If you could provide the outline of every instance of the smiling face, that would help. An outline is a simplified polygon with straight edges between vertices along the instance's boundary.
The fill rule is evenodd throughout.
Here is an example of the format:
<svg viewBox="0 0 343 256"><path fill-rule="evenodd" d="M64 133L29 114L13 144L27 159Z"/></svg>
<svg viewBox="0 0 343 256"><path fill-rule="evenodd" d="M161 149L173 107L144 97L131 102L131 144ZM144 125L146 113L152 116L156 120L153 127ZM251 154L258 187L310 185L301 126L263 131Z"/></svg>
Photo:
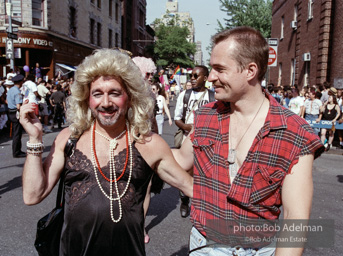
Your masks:
<svg viewBox="0 0 343 256"><path fill-rule="evenodd" d="M235 102L239 100L244 93L247 86L247 69L241 70L231 53L235 51L235 42L232 40L226 40L219 43L213 48L210 61L210 65L213 67L209 75L208 81L213 83L216 92L215 97L217 100Z"/></svg>
<svg viewBox="0 0 343 256"><path fill-rule="evenodd" d="M105 126L112 126L121 122L125 123L126 115L129 104L129 98L124 88L120 79L116 77L111 76L105 77L101 76L92 82L90 88L89 107L94 118L101 124Z"/></svg>

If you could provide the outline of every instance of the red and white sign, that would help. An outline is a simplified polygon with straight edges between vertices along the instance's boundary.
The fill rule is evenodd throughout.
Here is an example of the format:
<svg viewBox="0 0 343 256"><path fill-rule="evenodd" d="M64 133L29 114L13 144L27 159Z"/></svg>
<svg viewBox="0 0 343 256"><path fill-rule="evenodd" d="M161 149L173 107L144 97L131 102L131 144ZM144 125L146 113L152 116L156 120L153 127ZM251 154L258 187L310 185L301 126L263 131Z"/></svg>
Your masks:
<svg viewBox="0 0 343 256"><path fill-rule="evenodd" d="M269 55L268 62L268 66L277 66L277 47L271 46L269 48Z"/></svg>
<svg viewBox="0 0 343 256"><path fill-rule="evenodd" d="M277 53L278 39L273 38L269 38L268 41L269 47L269 51L268 66L271 67L277 66Z"/></svg>

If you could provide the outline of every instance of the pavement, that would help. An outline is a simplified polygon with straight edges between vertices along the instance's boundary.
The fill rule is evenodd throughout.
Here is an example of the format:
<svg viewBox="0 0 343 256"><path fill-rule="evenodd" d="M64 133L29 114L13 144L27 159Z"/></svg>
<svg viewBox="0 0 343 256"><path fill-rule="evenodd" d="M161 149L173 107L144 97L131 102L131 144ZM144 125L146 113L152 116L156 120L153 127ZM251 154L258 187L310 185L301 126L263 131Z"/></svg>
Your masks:
<svg viewBox="0 0 343 256"><path fill-rule="evenodd" d="M27 206L23 203L21 178L24 158L16 159L12 158L11 149L11 141L8 130L1 130L0 135L0 251L0 256L25 256L37 255L33 245L37 220L43 216L54 207L56 195L56 189L40 204L32 206ZM327 248L312 248L306 249L303 255L308 256L331 255L342 255L343 249L343 221L341 216L343 211L343 171L342 166L343 150L335 147L328 152L323 153L321 157L314 161L313 171L314 187L314 192L311 219L323 219L334 220L335 224L334 235L335 245ZM181 218L179 210L180 202L177 189L165 184L164 188L160 194L152 195L151 201L145 225L151 240L146 246L146 256L184 256L188 255L188 242L191 225L189 218ZM52 133L44 134L43 139L46 146L43 154L43 158L47 156L54 139L60 130L55 128ZM177 129L175 125L169 126L166 121L164 125L163 137L169 145L173 146L173 136ZM24 150L25 144L28 139L28 135L24 133L22 140ZM172 117L175 104L175 100L170 104Z"/></svg>

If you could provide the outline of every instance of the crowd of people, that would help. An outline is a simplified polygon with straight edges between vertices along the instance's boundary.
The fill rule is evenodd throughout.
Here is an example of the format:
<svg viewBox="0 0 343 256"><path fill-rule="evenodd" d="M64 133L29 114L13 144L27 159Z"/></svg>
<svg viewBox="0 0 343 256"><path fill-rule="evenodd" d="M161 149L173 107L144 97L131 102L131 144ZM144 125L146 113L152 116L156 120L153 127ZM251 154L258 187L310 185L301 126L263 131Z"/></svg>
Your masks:
<svg viewBox="0 0 343 256"><path fill-rule="evenodd" d="M153 80L156 70L155 63L143 57L131 57L126 51L100 48L82 61L75 73L75 81L53 81L45 83L47 90L37 90L37 94L24 93L26 100L15 101L8 106L13 113L12 119L18 120L29 136L26 157L23 173L23 192L24 202L29 205L38 204L48 196L60 178L64 177L65 191L64 220L60 241L60 255L145 255L145 245L150 239L146 232L144 222L150 199L150 192L163 189L156 177L179 189L182 203L180 210L182 218L190 215L192 226L189 243L190 255L301 255L303 248L279 247L275 244L265 245L234 240L232 230L232 220L237 225L248 220L262 220L273 221L279 218L283 206L283 218L289 220L309 219L313 193L312 170L313 161L324 151L324 147L316 133L302 117L318 120L328 118L340 122L337 96L342 103L342 94L330 86L308 89L308 100L305 87L301 92L295 87L268 87L269 94L261 85L267 69L269 47L261 33L250 27L238 27L217 33L212 39L213 45L210 63L211 71L204 66L197 66L193 69L188 82L181 86L172 81L165 80L162 72ZM46 123L55 118L49 117L49 101L54 110L67 96L68 100L64 107L68 124L57 136L47 157L43 160L44 145L42 139ZM165 114L171 126L171 118L167 102L177 99L174 118L176 125L185 133L180 148L171 149L162 137ZM25 82L27 91L36 82L17 75L12 78L15 91L8 90L9 95L18 95ZM64 149L69 137L77 140L73 153L65 156ZM46 103L47 112L42 115L37 107L41 103ZM205 87L207 80L214 85L210 90ZM329 134L327 150L331 147ZM50 99L41 100L50 94ZM189 210L189 197L192 202ZM36 101L28 99L35 96Z"/></svg>
<svg viewBox="0 0 343 256"><path fill-rule="evenodd" d="M333 125L331 129L321 128L323 129L313 128L320 137L323 144L325 145L326 151L331 150L336 131L335 126L336 123L343 124L343 89L337 89L327 82L322 83L324 84L309 86L304 86L300 91L297 86L274 86L274 84L269 84L267 88L268 92L283 106L289 109L299 116L304 118L309 121L318 123L322 120L332 121ZM343 148L343 130L337 130L337 133L339 141L339 147Z"/></svg>

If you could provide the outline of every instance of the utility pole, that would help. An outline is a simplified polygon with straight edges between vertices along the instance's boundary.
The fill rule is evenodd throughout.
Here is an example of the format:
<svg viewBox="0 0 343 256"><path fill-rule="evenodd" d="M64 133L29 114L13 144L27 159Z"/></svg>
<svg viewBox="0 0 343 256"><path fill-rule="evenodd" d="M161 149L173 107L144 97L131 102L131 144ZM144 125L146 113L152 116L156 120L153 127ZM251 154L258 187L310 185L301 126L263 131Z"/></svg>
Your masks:
<svg viewBox="0 0 343 256"><path fill-rule="evenodd" d="M9 22L8 33L7 32L8 37L6 41L6 58L10 59L10 67L13 71L14 69L14 50L13 39L18 35L14 35L13 33L12 26L12 5L11 0L8 0L7 4L6 2L6 11L8 18Z"/></svg>

